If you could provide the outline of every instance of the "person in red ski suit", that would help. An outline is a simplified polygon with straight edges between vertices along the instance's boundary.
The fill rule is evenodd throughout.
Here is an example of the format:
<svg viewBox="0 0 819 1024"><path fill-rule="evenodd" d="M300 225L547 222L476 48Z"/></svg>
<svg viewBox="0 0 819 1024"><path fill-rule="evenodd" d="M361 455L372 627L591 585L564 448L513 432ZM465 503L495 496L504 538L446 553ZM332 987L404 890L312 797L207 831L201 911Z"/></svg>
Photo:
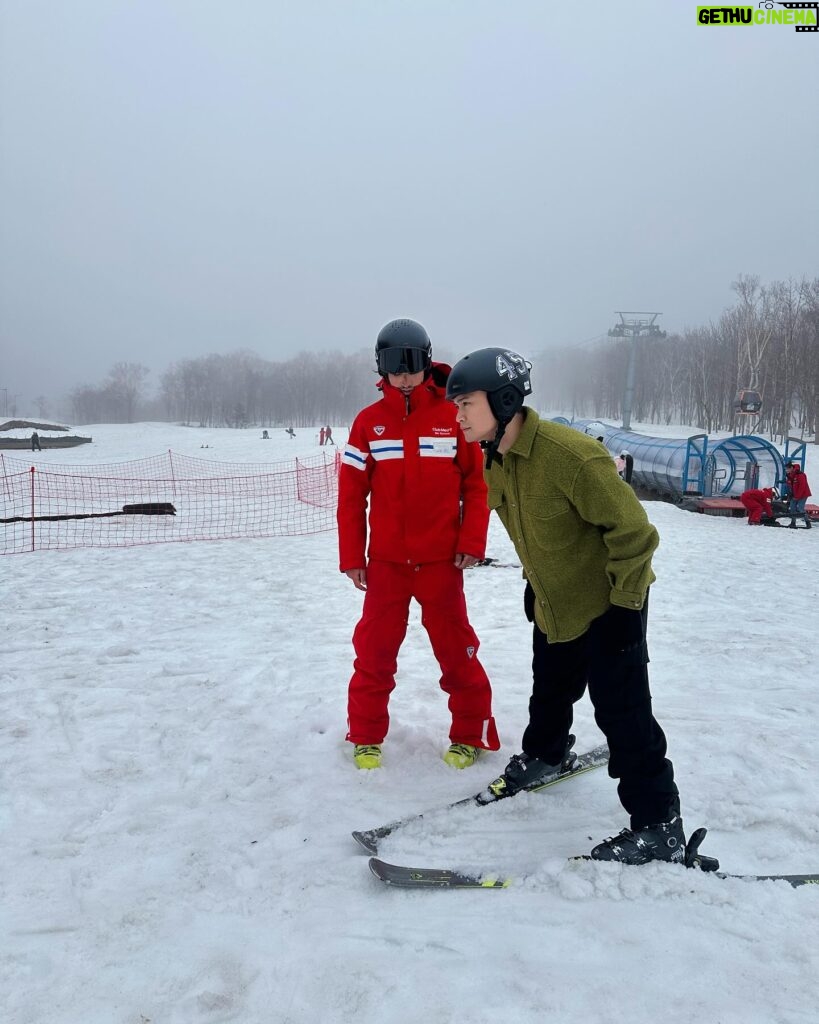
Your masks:
<svg viewBox="0 0 819 1024"><path fill-rule="evenodd" d="M492 711L490 682L478 658L479 641L467 617L462 572L484 557L489 514L479 445L465 441L457 426L454 407L444 399L448 366L431 362L431 344L424 328L412 320L395 320L380 331L376 349L382 399L360 411L351 428L340 471L337 518L339 533L340 568L365 595L362 616L354 631L355 663L348 693L348 741L355 745L354 761L360 768L380 767L381 747L389 728L388 701L394 687L398 652L406 633L410 600L415 597L441 673L440 686L447 694L452 723L444 761L459 769L474 764L481 749L499 750L500 744Z"/></svg>
<svg viewBox="0 0 819 1024"><path fill-rule="evenodd" d="M789 503L789 511L793 514L805 515L806 527L811 528L810 516L806 514L807 499L812 495L806 475L799 464L795 462L789 462L786 467L786 480L790 498Z"/></svg>
<svg viewBox="0 0 819 1024"><path fill-rule="evenodd" d="M748 525L760 525L763 515L773 517L772 500L775 489L769 488L747 490L740 495L740 501L748 511Z"/></svg>

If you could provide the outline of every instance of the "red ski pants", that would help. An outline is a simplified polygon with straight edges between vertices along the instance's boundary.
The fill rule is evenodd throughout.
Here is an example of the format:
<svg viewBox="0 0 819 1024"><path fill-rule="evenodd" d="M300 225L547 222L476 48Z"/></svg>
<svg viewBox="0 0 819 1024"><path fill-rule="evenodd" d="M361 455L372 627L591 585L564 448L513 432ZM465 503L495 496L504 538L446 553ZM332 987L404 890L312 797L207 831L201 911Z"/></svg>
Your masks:
<svg viewBox="0 0 819 1024"><path fill-rule="evenodd" d="M748 519L749 525L760 524L763 515L769 512L767 501L741 495L740 500L748 511Z"/></svg>
<svg viewBox="0 0 819 1024"><path fill-rule="evenodd" d="M410 600L415 597L422 609L422 624L428 633L434 654L442 672L439 687L449 695L448 705L452 718L449 740L496 751L500 745L491 709L491 686L477 655L479 641L468 620L462 572L449 562L438 562L415 566L371 560L367 567L367 585L362 616L354 631L353 641L356 657L348 694L348 741L358 744L381 744L389 729L388 701L395 684L398 651L406 635Z"/></svg>

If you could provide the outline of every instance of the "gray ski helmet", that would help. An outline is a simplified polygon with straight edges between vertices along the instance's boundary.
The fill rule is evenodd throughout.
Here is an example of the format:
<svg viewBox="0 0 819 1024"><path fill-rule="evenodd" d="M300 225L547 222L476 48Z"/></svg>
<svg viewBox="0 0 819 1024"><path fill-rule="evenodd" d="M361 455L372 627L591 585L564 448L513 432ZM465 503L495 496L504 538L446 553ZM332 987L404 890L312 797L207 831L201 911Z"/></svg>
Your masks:
<svg viewBox="0 0 819 1024"><path fill-rule="evenodd" d="M411 319L395 319L386 324L379 332L376 343L375 352L378 371L382 377L388 374L415 373L429 370L431 365L431 340L422 325Z"/></svg>
<svg viewBox="0 0 819 1024"><path fill-rule="evenodd" d="M455 364L447 380L446 397L451 400L460 395L476 391L486 392L491 411L501 425L507 424L521 408L526 397L531 393L530 364L515 351L498 347L490 347L470 353Z"/></svg>

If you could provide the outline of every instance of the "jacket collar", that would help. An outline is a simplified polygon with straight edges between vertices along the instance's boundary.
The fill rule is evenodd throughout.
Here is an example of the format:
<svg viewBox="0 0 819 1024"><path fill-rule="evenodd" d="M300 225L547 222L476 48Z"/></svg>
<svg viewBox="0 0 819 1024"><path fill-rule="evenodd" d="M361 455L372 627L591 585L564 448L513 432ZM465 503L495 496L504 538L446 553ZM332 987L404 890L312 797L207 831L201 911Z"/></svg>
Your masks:
<svg viewBox="0 0 819 1024"><path fill-rule="evenodd" d="M446 364L433 362L431 375L420 385L414 389L410 396L409 410L413 412L430 404L434 401L445 397L446 380L451 368ZM377 385L382 392L384 401L392 408L404 414L406 409L405 397L402 392L392 386L386 378L382 378Z"/></svg>
<svg viewBox="0 0 819 1024"><path fill-rule="evenodd" d="M538 414L531 407L523 407L524 420L517 438L508 453L528 458L531 454L540 421Z"/></svg>

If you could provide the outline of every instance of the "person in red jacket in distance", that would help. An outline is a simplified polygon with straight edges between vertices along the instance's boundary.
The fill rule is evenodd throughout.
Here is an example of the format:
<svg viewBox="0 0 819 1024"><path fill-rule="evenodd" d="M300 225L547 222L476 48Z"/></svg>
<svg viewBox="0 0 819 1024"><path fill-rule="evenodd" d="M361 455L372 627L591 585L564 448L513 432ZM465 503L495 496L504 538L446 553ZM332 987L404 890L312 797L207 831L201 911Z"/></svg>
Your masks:
<svg viewBox="0 0 819 1024"><path fill-rule="evenodd" d="M773 519L772 499L778 495L774 488L758 488L744 491L738 499L748 511L748 525L761 525L764 518Z"/></svg>
<svg viewBox="0 0 819 1024"><path fill-rule="evenodd" d="M500 744L491 708L491 684L477 656L479 641L468 619L462 572L484 557L489 514L479 445L465 441L457 426L454 406L444 398L448 366L431 361L431 343L425 329L414 320L402 319L389 322L378 334L375 353L382 397L361 411L354 420L342 459L337 512L341 570L365 596L362 616L352 636L356 659L348 693L348 741L354 744L354 761L358 768L379 768L381 748L389 727L388 701L395 684L398 653L406 633L411 598L421 604L422 620L441 670L440 687L447 694L451 716L450 745L442 758L454 768L474 765L481 749L499 750Z"/></svg>
<svg viewBox="0 0 819 1024"><path fill-rule="evenodd" d="M800 464L794 461L789 461L786 465L786 480L789 498L789 510L792 515L797 514L804 517L806 527L811 528L810 516L806 514L806 505L808 497L812 495L807 478Z"/></svg>

